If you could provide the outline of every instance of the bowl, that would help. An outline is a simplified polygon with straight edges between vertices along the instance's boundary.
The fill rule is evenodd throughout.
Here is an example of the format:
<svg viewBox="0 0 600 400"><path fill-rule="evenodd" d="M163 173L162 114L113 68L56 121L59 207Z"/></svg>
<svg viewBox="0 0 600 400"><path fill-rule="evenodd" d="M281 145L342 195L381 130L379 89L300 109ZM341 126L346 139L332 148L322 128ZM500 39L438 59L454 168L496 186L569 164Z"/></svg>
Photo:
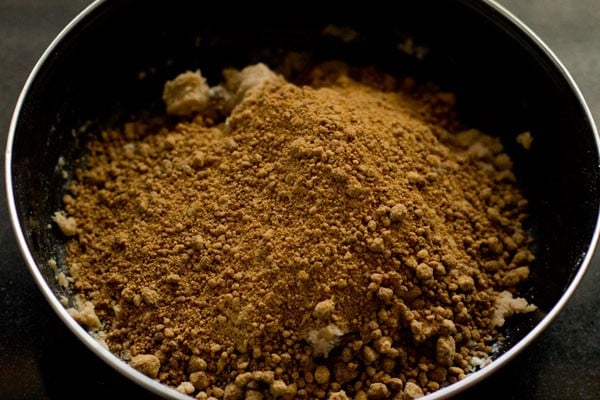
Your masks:
<svg viewBox="0 0 600 400"><path fill-rule="evenodd" d="M71 317L60 300L73 296L55 280L55 271L47 264L50 259L64 260L64 239L57 229L48 227L53 213L61 207L66 182L63 174L85 150L85 143L102 128L123 122L132 114L161 112L160 94L164 82L184 70L201 68L210 81L217 81L223 66L242 66L256 62L277 63L286 51L309 52L315 60L340 59L354 65L374 65L391 72L433 81L458 96L458 117L468 125L500 137L514 163L515 172L530 205L529 228L537 243L530 281L523 295L535 303L539 310L510 320L503 330L506 341L490 364L460 381L425 397L430 400L450 397L497 371L531 342L549 325L571 296L586 270L598 241L599 189L599 138L587 107L568 71L535 34L502 7L492 1L428 0L417 2L370 2L367 8L343 7L332 3L307 1L290 10L275 3L228 4L216 2L146 2L127 0L118 2L96 1L68 25L43 54L25 84L13 116L6 151L6 183L11 220L24 257L36 283L56 313L77 338L107 364L151 392L167 398L189 398L141 374L104 348ZM530 131L535 139L529 152L515 142L516 133Z"/></svg>

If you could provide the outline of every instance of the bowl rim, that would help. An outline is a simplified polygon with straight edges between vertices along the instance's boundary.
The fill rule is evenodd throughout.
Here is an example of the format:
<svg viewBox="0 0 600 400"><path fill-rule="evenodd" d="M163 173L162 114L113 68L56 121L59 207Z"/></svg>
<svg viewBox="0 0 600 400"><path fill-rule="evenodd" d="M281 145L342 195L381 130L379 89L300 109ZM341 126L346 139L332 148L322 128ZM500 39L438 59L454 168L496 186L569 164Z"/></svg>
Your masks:
<svg viewBox="0 0 600 400"><path fill-rule="evenodd" d="M74 335L93 353L119 373L150 392L163 398L184 400L192 398L139 372L102 345L74 320L56 296L42 275L27 244L19 219L13 190L12 169L12 150L22 106L35 79L54 50L71 31L87 17L103 5L108 0L96 0L81 11L62 29L44 51L32 69L17 100L9 128L5 154L5 179L9 213L12 227L22 255L34 280L53 310ZM600 208L596 213L595 227L587 249L579 267L571 282L558 301L546 315L521 339L503 354L481 369L468 374L466 378L423 397L422 400L439 400L449 398L475 385L499 370L522 351L544 331L566 305L587 271L598 244L600 233ZM532 42L553 65L568 85L586 116L593 134L596 147L596 153L600 155L600 138L590 110L579 88L567 69L554 53L535 32L505 7L493 0L479 0L482 6L495 13L506 22L528 37Z"/></svg>

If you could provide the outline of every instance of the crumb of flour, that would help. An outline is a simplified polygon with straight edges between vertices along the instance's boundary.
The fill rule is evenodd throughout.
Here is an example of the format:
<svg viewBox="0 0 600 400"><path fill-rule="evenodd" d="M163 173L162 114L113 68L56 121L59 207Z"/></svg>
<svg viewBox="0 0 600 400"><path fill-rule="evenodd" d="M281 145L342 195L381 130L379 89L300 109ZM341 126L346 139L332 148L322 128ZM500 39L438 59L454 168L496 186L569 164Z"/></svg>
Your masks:
<svg viewBox="0 0 600 400"><path fill-rule="evenodd" d="M92 302L84 300L79 296L75 296L74 301L74 307L66 309L70 315L79 323L91 331L97 330L101 327L101 323L98 317L95 312L95 308Z"/></svg>
<svg viewBox="0 0 600 400"><path fill-rule="evenodd" d="M528 303L526 299L518 297L519 298L514 298L511 292L505 290L498 294L495 301L494 313L492 317L492 323L496 326L500 327L504 325L505 319L516 313L527 313L537 310L536 306Z"/></svg>
<svg viewBox="0 0 600 400"><path fill-rule="evenodd" d="M531 133L532 132L526 131L517 135L516 140L525 150L530 150L533 143L533 137Z"/></svg>
<svg viewBox="0 0 600 400"><path fill-rule="evenodd" d="M75 219L71 216L67 216L64 211L60 210L61 211L56 211L52 217L52 219L56 224L65 236L73 236L77 234L77 224Z"/></svg>

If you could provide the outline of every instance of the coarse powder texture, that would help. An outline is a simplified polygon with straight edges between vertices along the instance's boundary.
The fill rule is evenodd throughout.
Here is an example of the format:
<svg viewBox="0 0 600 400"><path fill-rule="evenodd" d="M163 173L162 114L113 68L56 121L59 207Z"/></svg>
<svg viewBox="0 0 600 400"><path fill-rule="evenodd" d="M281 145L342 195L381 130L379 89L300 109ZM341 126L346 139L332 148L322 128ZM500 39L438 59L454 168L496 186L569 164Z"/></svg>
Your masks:
<svg viewBox="0 0 600 400"><path fill-rule="evenodd" d="M183 108L200 114L174 122L160 118L127 124L123 129L107 131L90 144L85 167L77 171L56 224L68 221L68 264L73 290L86 300L86 314L79 322L93 321L110 350L146 374L199 399L245 399L298 398L361 399L416 398L464 378L472 360L489 356L491 345L502 339L496 329L514 312L531 312L535 307L518 298L517 286L527 280L533 255L528 249L530 239L522 227L527 204L516 185L511 162L498 140L474 130L457 130L451 94L416 88L412 79L397 80L369 69L352 69L338 62L318 66L302 78L305 85L295 85L270 72L246 88L234 71L223 87L209 89L204 80L187 74L187 80L200 82L207 91L193 94L205 104L227 101L206 115L186 100ZM189 93L185 84L173 85L179 93Z"/></svg>

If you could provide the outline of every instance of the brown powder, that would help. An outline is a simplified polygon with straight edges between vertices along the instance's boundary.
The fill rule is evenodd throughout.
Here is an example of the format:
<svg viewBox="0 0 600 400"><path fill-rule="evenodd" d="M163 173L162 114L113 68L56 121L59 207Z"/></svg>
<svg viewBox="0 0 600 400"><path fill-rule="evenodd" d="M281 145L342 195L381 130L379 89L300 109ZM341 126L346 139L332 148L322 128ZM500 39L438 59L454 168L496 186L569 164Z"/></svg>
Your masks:
<svg viewBox="0 0 600 400"><path fill-rule="evenodd" d="M123 130L104 131L102 139L90 143L86 169L79 171L64 200L68 232L77 236L68 244L68 260L76 292L92 303L108 347L135 367L196 398L254 399L283 398L378 399L419 397L463 378L475 361L490 355L490 345L501 339L496 329L511 313L533 311L524 300L515 301L516 287L527 279L533 256L527 247L530 240L521 225L527 203L516 186L511 163L498 140L474 130L451 133L458 125L453 116L453 95L416 89L414 82L332 63L318 67L302 79L312 86L296 86L256 65L258 73L228 71L226 84L210 89L203 78L190 73L165 89L165 99L173 111L201 113L171 125L160 119L127 124ZM214 124L225 115L227 122Z"/></svg>

